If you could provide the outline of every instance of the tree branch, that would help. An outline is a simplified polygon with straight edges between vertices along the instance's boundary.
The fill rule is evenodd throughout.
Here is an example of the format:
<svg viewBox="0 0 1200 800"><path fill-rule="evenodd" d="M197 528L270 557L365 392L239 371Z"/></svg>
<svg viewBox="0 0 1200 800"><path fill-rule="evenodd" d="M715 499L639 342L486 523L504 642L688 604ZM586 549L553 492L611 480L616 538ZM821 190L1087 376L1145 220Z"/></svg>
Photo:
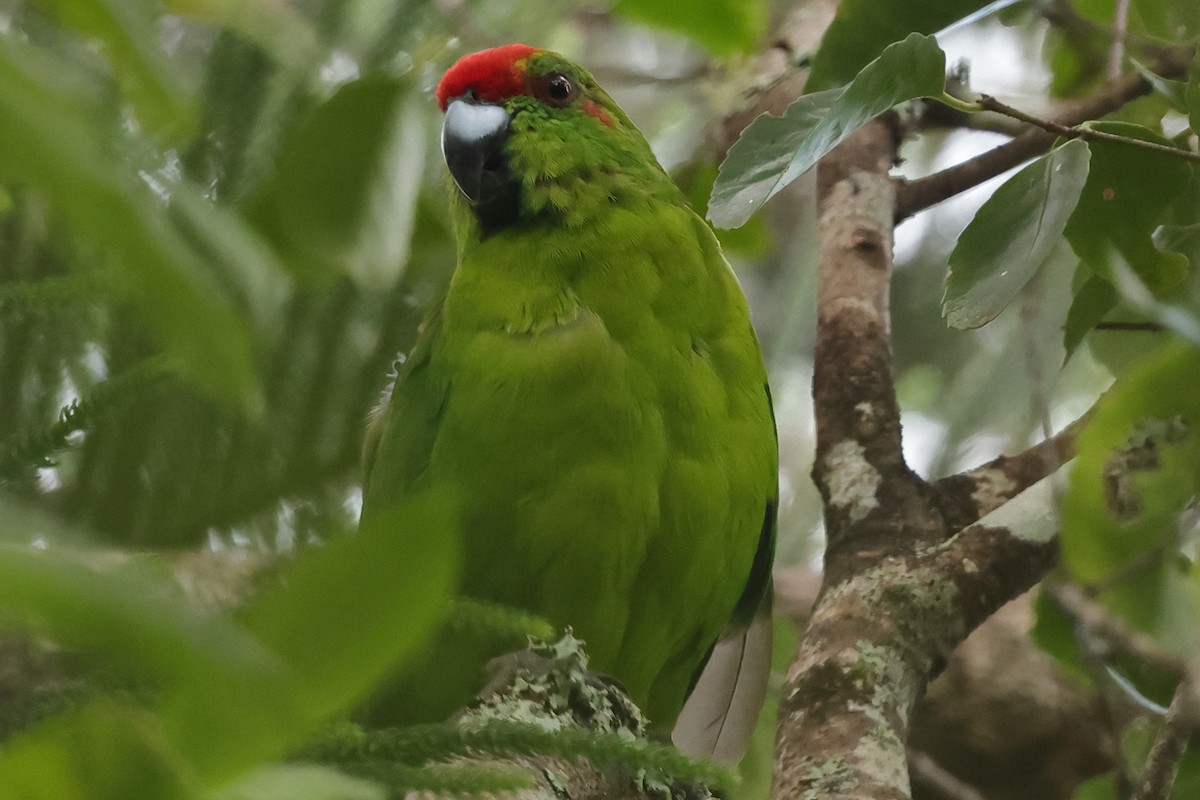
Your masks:
<svg viewBox="0 0 1200 800"><path fill-rule="evenodd" d="M973 523L1056 470L1074 456L1074 441L1085 421L1085 417L1072 423L1057 434L1015 455L998 457L974 469L940 479L933 484L936 504L952 529L962 528Z"/></svg>
<svg viewBox="0 0 1200 800"><path fill-rule="evenodd" d="M814 392L817 440L813 477L826 503L825 582L781 695L774 779L774 796L903 800L910 798L906 745L909 719L927 684L954 647L986 617L1041 578L1057 556L1055 494L1049 474L1069 454L1074 428L1018 456L1000 459L939 489L923 482L903 461L898 407L891 372L889 305L893 196L887 175L897 148L896 122L889 116L865 126L823 160L818 171L821 229ZM948 495L966 498L952 515L942 512Z"/></svg>
<svg viewBox="0 0 1200 800"><path fill-rule="evenodd" d="M1056 561L1058 556L1057 473L1052 473L979 518L977 522L956 533L945 542L920 554L921 565L935 570L952 580L962 604L957 612L968 633L1002 605L1034 585Z"/></svg>
<svg viewBox="0 0 1200 800"><path fill-rule="evenodd" d="M875 121L862 128L823 160L818 170L821 225L817 335L813 381L817 439L813 478L824 499L827 539L825 584L809 622L801 649L789 672L780 703L774 786L775 797L845 797L907 798L908 792L903 723L928 670L917 649L900 646L909 630L902 632L866 600L887 582L879 579L878 550L897 543L908 519L889 512L894 502L918 507L919 479L908 470L901 453L899 414L891 373L889 287L891 271L893 187L887 176L898 146L894 122ZM896 497L883 496L894 488Z"/></svg>
<svg viewBox="0 0 1200 800"><path fill-rule="evenodd" d="M1055 501L1051 475L943 543L884 558L824 588L781 694L774 795L778 798L802 797L806 791L825 799L907 800L910 796L905 749L909 719L929 679L967 633L1006 602L1033 585L1053 562L1057 553Z"/></svg>
<svg viewBox="0 0 1200 800"><path fill-rule="evenodd" d="M904 462L901 446L900 418L891 371L889 299L891 270L893 186L887 175L896 151L898 136L896 117L888 116L861 129L826 158L818 169L818 189L821 209L817 331L813 378L817 444L813 478L825 501L827 549L835 553L844 540L872 537L884 541L903 541L902 529L917 530L896 507L919 509L925 486ZM826 557L828 571L837 561Z"/></svg>
<svg viewBox="0 0 1200 800"><path fill-rule="evenodd" d="M1128 34L1128 19L1130 7L1130 0L1116 0L1113 35L1108 56L1107 77L1110 81L1120 77L1124 63L1126 41Z"/></svg>
<svg viewBox="0 0 1200 800"><path fill-rule="evenodd" d="M1165 800L1169 796L1190 737L1200 726L1189 683L1183 680L1178 686L1152 746L1140 780L1131 800Z"/></svg>
<svg viewBox="0 0 1200 800"><path fill-rule="evenodd" d="M1103 141L1150 150L1160 154L1192 161L1200 161L1200 154L1155 142L1118 135L1079 125L1068 126L1052 120L1045 120L1006 104L990 95L981 94L976 102L981 109L998 113L1052 133L1062 138L1080 138L1091 141Z"/></svg>
<svg viewBox="0 0 1200 800"><path fill-rule="evenodd" d="M900 183L895 217L898 222L998 175L1050 149L1057 137L1054 133L1040 129L1030 129L1011 141L966 161L921 179ZM1060 116L1054 124L1069 128L1089 120L1105 116L1151 90L1149 83L1140 75L1129 75L1111 84L1098 94ZM1178 48L1168 52L1151 66L1154 72L1165 77L1180 77L1186 73L1195 48Z"/></svg>

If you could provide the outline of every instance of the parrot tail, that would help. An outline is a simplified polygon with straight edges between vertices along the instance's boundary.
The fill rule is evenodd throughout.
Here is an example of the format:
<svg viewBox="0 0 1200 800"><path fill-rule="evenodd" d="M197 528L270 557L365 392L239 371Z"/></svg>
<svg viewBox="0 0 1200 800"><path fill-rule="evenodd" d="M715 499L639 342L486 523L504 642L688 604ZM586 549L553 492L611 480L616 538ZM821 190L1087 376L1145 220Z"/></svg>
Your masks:
<svg viewBox="0 0 1200 800"><path fill-rule="evenodd" d="M674 726L671 739L678 750L691 757L705 757L729 765L736 765L744 754L755 728L766 694L772 654L772 592L769 586L753 619L747 627L727 632L715 645Z"/></svg>

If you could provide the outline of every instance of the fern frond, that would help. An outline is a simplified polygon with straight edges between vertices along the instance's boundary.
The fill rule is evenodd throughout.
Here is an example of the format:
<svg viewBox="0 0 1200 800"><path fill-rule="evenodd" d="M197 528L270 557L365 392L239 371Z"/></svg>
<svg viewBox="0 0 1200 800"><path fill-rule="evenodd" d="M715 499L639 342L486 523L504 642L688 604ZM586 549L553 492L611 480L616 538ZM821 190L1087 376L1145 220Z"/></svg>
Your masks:
<svg viewBox="0 0 1200 800"><path fill-rule="evenodd" d="M411 766L433 761L484 754L500 757L523 756L552 756L570 760L585 758L598 766L617 765L643 784L684 784L705 786L719 792L727 792L738 783L733 771L709 762L693 761L671 746L633 737L627 732L593 731L575 727L553 730L531 723L492 720L472 729L464 729L455 722L366 731L353 725L341 725L330 729L303 749L297 756L303 759L336 764L350 769L354 764L383 763Z"/></svg>
<svg viewBox="0 0 1200 800"><path fill-rule="evenodd" d="M501 650L505 644L512 649L523 648L528 640L549 641L557 637L557 630L545 619L511 607L479 601L471 598L456 598L447 617L446 624L452 633L494 645L493 650Z"/></svg>
<svg viewBox="0 0 1200 800"><path fill-rule="evenodd" d="M428 793L438 796L451 795L465 797L506 794L532 788L535 782L529 772L507 765L484 765L476 763L433 764L417 767L402 766L386 761L370 761L344 766L343 770L349 774L369 779L388 788L389 797L399 800L415 792Z"/></svg>
<svg viewBox="0 0 1200 800"><path fill-rule="evenodd" d="M144 392L170 373L163 360L150 359L118 376L96 385L86 397L75 398L60 410L57 418L45 428L23 432L11 437L0 446L0 484L27 482L35 469L56 466L56 455L71 448L76 434L86 431L94 422L97 415Z"/></svg>

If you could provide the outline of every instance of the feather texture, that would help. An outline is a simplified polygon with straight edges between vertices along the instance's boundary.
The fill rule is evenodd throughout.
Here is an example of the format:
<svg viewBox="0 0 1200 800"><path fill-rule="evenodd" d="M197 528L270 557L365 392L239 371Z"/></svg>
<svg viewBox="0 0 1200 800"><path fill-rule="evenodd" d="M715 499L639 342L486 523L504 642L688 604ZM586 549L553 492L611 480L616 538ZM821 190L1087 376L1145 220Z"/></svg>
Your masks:
<svg viewBox="0 0 1200 800"><path fill-rule="evenodd" d="M757 613L749 626L729 633L715 645L674 726L671 740L680 751L692 757L708 758L733 766L741 760L754 732L767 691L772 651L771 596L769 592L763 599Z"/></svg>
<svg viewBox="0 0 1200 800"><path fill-rule="evenodd" d="M618 679L659 730L669 732L700 667L723 631L748 621L769 577L777 480L777 449L764 368L746 302L713 234L656 161L644 137L586 71L555 54L537 50L514 61L506 51L472 59L447 85L477 103L480 88L518 92L510 97L485 98L502 104L510 118L502 155L520 206L500 224L484 225L462 192L451 192L460 259L450 287L402 369L368 442L363 517L412 491L449 482L464 496L462 593L475 599L524 609L582 637L595 669ZM407 687L408 698L436 694L452 669L433 650L453 651L441 640L415 668L431 679ZM555 106L513 87L546 85L551 76L571 81L573 98ZM504 75L486 75L487 64L501 64ZM467 698L447 697L447 713ZM739 708L749 690L734 689ZM433 715L436 703L421 703Z"/></svg>

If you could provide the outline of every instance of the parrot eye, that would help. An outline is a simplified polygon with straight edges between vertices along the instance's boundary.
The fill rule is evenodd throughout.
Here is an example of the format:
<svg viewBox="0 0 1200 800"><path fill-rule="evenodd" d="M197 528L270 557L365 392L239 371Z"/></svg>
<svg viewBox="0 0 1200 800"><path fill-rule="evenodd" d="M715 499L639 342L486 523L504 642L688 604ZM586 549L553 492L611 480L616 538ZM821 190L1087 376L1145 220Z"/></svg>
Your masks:
<svg viewBox="0 0 1200 800"><path fill-rule="evenodd" d="M574 88L569 78L559 73L552 73L547 77L544 89L545 100L554 106L564 106L571 100L574 94Z"/></svg>

